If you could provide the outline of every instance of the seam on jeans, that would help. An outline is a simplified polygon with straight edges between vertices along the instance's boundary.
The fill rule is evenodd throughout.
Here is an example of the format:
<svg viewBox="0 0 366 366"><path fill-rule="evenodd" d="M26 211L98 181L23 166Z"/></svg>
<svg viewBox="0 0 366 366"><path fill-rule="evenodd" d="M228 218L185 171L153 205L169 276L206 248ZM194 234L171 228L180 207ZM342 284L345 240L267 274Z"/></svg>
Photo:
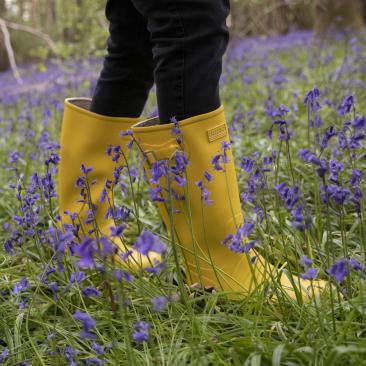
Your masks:
<svg viewBox="0 0 366 366"><path fill-rule="evenodd" d="M185 96L185 52L186 32L183 20L179 11L177 0L174 3L174 8L180 24L183 35L181 49L182 54L181 61L181 67L182 69L180 77L181 88L180 93L181 93L182 107L182 117L184 120L185 116L186 107L185 104L186 103Z"/></svg>

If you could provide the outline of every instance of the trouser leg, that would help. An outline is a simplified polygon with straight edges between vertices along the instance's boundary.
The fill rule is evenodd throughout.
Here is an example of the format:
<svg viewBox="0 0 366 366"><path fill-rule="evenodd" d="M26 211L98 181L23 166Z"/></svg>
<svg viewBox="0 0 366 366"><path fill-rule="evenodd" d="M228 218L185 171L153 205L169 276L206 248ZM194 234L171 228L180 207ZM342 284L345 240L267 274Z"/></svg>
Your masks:
<svg viewBox="0 0 366 366"><path fill-rule="evenodd" d="M150 90L153 84L153 68L152 46L150 40L150 34L147 29L146 21L133 5L130 0L108 0L106 8L106 16L110 23L109 30L110 34L107 45L107 53L99 79L97 83L91 106L91 110L96 113L109 116L128 117L139 117L144 107Z"/></svg>
<svg viewBox="0 0 366 366"><path fill-rule="evenodd" d="M169 123L173 116L180 120L212 111L220 106L219 87L219 81L222 70L222 57L226 49L229 37L226 21L230 8L228 0L131 0L138 11L146 19L147 28L151 35L154 64L154 76L156 84L160 119L162 123Z"/></svg>

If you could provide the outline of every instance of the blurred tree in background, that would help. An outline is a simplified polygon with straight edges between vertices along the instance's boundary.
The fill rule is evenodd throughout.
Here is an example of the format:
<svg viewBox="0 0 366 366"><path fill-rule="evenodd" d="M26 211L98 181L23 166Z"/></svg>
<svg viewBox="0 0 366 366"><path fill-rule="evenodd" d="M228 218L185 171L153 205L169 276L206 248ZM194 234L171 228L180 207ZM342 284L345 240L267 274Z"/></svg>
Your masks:
<svg viewBox="0 0 366 366"><path fill-rule="evenodd" d="M7 21L12 43L18 62L22 62L30 60L43 60L50 56L53 52L46 40L47 36L54 41L59 56L64 58L71 57L81 57L101 54L105 48L107 33L107 22L104 15L105 1L101 0L0 0L0 17ZM3 36L0 30L0 70L7 66L6 57L4 59L4 52ZM18 27L18 25L26 26L28 28Z"/></svg>
<svg viewBox="0 0 366 366"><path fill-rule="evenodd" d="M4 19L11 38L11 44L16 56L16 61L20 63L33 60L41 61L56 53L59 57L66 58L71 57L78 58L93 55L100 55L104 53L108 28L104 13L106 0L0 0L0 20ZM358 32L363 28L363 8L366 0L232 0L232 13L230 19L230 24L233 36L254 35L273 35L286 33L293 28L309 29L315 26L315 33L320 36L334 23L349 27ZM3 34L0 27L0 71L9 67Z"/></svg>

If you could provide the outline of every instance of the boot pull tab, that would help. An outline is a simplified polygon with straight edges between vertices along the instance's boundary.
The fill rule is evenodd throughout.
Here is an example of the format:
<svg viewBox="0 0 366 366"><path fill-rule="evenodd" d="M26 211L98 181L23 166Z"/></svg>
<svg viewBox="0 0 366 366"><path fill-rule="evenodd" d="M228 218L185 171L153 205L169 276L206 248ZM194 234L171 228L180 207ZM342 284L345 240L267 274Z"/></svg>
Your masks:
<svg viewBox="0 0 366 366"><path fill-rule="evenodd" d="M171 143L158 147L154 146L149 151L148 149L144 151L144 156L146 157L146 161L150 168L155 162L156 162L160 160L169 160L174 157L175 153L179 151L182 151L180 147L177 143L172 141ZM188 155L186 151L187 157Z"/></svg>

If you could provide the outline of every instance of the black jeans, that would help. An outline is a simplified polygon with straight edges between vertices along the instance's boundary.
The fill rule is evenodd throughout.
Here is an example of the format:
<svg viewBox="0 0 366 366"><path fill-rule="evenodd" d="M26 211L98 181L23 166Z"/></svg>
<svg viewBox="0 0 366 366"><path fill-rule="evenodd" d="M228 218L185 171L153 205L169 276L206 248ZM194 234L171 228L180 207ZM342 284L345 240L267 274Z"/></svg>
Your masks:
<svg viewBox="0 0 366 366"><path fill-rule="evenodd" d="M154 80L156 84L159 114L161 123L169 123L172 117L180 120L211 111L220 106L219 81L222 70L222 57L228 44L229 36L226 20L230 10L229 0L107 0L106 15L110 23L110 36L108 40L108 53L93 97L91 109L97 113L112 116L137 117L141 114Z"/></svg>

